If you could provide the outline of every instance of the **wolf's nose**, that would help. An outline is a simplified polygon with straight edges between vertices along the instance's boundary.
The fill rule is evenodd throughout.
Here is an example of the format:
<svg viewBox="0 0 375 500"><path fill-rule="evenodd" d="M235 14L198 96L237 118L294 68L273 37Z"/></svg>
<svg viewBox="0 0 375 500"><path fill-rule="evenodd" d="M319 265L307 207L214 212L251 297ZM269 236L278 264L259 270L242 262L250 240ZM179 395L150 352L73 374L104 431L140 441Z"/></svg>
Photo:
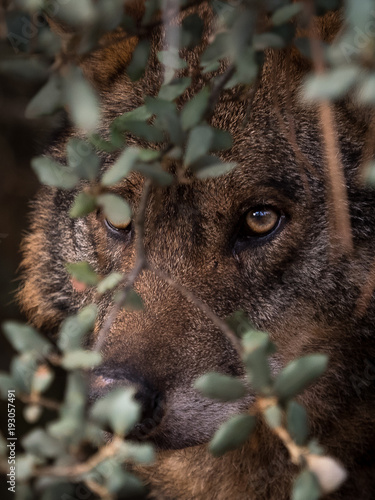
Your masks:
<svg viewBox="0 0 375 500"><path fill-rule="evenodd" d="M108 367L100 366L92 375L90 385L90 400L93 401L103 397L111 391L122 387L125 388L133 387L136 391L134 397L141 407L141 416L140 420L131 431L128 435L129 438L141 440L146 439L153 434L153 432L161 422L164 414L163 399L161 393L155 389L141 377L135 375L121 366L121 370L117 370L112 367Z"/></svg>
<svg viewBox="0 0 375 500"><path fill-rule="evenodd" d="M146 390L138 391L135 395L135 399L141 404L142 412L142 416L140 422L133 428L128 437L130 438L142 440L151 437L153 433L160 424L164 414L163 401L160 392L150 391L147 387Z"/></svg>

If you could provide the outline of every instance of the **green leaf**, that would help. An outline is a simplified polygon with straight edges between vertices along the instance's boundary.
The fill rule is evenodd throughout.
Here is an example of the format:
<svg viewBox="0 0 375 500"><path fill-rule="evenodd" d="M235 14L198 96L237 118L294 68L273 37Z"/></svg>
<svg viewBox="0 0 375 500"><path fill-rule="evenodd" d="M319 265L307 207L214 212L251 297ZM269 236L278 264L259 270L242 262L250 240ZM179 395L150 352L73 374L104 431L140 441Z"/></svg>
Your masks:
<svg viewBox="0 0 375 500"><path fill-rule="evenodd" d="M94 328L98 310L96 304L90 304L77 313L76 315L66 318L63 322L60 329L58 343L57 341L58 346L62 351L66 352L66 351L79 349L82 347L83 337Z"/></svg>
<svg viewBox="0 0 375 500"><path fill-rule="evenodd" d="M34 373L37 367L37 360L40 356L39 352L35 352L28 351L19 356L13 357L10 368L11 377L13 382L13 388L15 388L17 392L29 393L31 389L31 382Z"/></svg>
<svg viewBox="0 0 375 500"><path fill-rule="evenodd" d="M164 136L163 132L154 126L144 122L140 121L128 121L124 127L126 131L138 137L154 143L162 142L164 140Z"/></svg>
<svg viewBox="0 0 375 500"><path fill-rule="evenodd" d="M293 439L297 445L301 446L305 445L308 437L309 431L307 414L305 408L294 401L289 401L287 408L287 427L290 434Z"/></svg>
<svg viewBox="0 0 375 500"><path fill-rule="evenodd" d="M249 330L242 336L242 344L244 348L244 362L249 374L249 380L256 391L265 394L269 394L272 384L272 379L268 361L268 357L273 351L273 346L267 334L263 332L255 330Z"/></svg>
<svg viewBox="0 0 375 500"><path fill-rule="evenodd" d="M40 182L43 184L64 189L72 189L79 183L79 177L73 170L68 167L60 165L49 157L41 156L32 159L31 164L33 169L38 177Z"/></svg>
<svg viewBox="0 0 375 500"><path fill-rule="evenodd" d="M165 130L168 134L172 143L181 146L184 144L185 137L181 127L180 119L174 102L170 102L163 99L151 97L146 97L145 100L147 108L157 117L154 123L155 127Z"/></svg>
<svg viewBox="0 0 375 500"><path fill-rule="evenodd" d="M278 406L274 405L273 406L269 406L264 412L264 416L268 424L271 428L276 428L281 426L282 422L282 412L281 410Z"/></svg>
<svg viewBox="0 0 375 500"><path fill-rule="evenodd" d="M155 98L150 96L145 96L145 103L146 107L152 114L159 115L168 115L176 111L176 107L175 103L168 100L163 99L159 97Z"/></svg>
<svg viewBox="0 0 375 500"><path fill-rule="evenodd" d="M176 99L181 96L190 85L191 83L191 77L182 77L184 78L179 78L171 81L168 85L161 86L158 96L160 98L168 101L172 101Z"/></svg>
<svg viewBox="0 0 375 500"><path fill-rule="evenodd" d="M78 68L72 67L65 80L65 101L69 109L72 120L79 129L85 132L91 132L98 128L100 120L100 111L98 98L93 88L83 76L82 71Z"/></svg>
<svg viewBox="0 0 375 500"><path fill-rule="evenodd" d="M76 218L83 217L87 215L95 210L97 205L96 202L96 197L89 192L83 191L76 196L68 215L72 218Z"/></svg>
<svg viewBox="0 0 375 500"><path fill-rule="evenodd" d="M64 2L60 2L56 13L57 18L68 25L73 27L92 24L95 20L96 16L95 8L91 0L81 0L78 2L75 0L64 0Z"/></svg>
<svg viewBox="0 0 375 500"><path fill-rule="evenodd" d="M0 61L0 72L14 76L20 78L24 78L30 81L41 81L45 80L48 76L48 66L45 61L38 58L29 56L27 59L23 58L16 58L5 60Z"/></svg>
<svg viewBox="0 0 375 500"><path fill-rule="evenodd" d="M345 3L345 20L360 31L364 30L366 25L369 21L369 16L372 12L373 6L373 0L362 0L360 2L353 0L347 0ZM368 36L368 40L370 41L372 37Z"/></svg>
<svg viewBox="0 0 375 500"><path fill-rule="evenodd" d="M54 372L50 369L49 369L47 365L43 364L38 367L33 376L31 384L31 388L32 392L41 393L45 392L50 386L54 379Z"/></svg>
<svg viewBox="0 0 375 500"><path fill-rule="evenodd" d="M49 434L62 442L67 443L73 441L77 435L77 431L82 427L82 423L79 425L74 417L65 417L58 420L49 423L47 427Z"/></svg>
<svg viewBox="0 0 375 500"><path fill-rule="evenodd" d="M60 413L62 418L67 420L72 419L73 421L73 429L71 435L77 437L80 441L82 438L82 434L80 427L84 422L85 409L87 402L88 386L88 382L84 374L80 371L73 371L68 374L67 382L64 399L64 402ZM59 438L59 434L56 432L55 437Z"/></svg>
<svg viewBox="0 0 375 500"><path fill-rule="evenodd" d="M114 122L120 126L126 126L127 122L140 121L147 121L152 115L144 105L136 108L123 114L115 119Z"/></svg>
<svg viewBox="0 0 375 500"><path fill-rule="evenodd" d="M7 446L7 442L2 434L0 432L0 456L4 458L8 450Z"/></svg>
<svg viewBox="0 0 375 500"><path fill-rule="evenodd" d="M183 147L185 139L185 135L181 127L180 118L178 114L176 108L170 112L164 113L160 113L155 120L154 125L159 128L165 131L169 135L170 141L172 144Z"/></svg>
<svg viewBox="0 0 375 500"><path fill-rule="evenodd" d="M310 440L307 447L311 454L319 455L323 455L327 453L326 452L325 448L321 445L319 444L318 440L314 438Z"/></svg>
<svg viewBox="0 0 375 500"><path fill-rule="evenodd" d="M80 262L72 263L67 263L65 266L68 271L72 276L74 278L81 283L91 286L95 285L99 282L99 278L97 274L89 263L85 261Z"/></svg>
<svg viewBox="0 0 375 500"><path fill-rule="evenodd" d="M151 164L143 163L139 162L134 169L134 170L151 179L155 182L161 186L166 186L170 185L173 181L173 176L169 173L163 170L162 166L159 162L155 162Z"/></svg>
<svg viewBox="0 0 375 500"><path fill-rule="evenodd" d="M33 12L38 11L43 8L43 0L17 0L15 5L19 8L25 9L29 12Z"/></svg>
<svg viewBox="0 0 375 500"><path fill-rule="evenodd" d="M154 17L157 12L161 7L161 0L145 0L144 5L145 3L145 11L144 15L142 19L142 26L146 26L154 20Z"/></svg>
<svg viewBox="0 0 375 500"><path fill-rule="evenodd" d="M44 477L43 487L37 500L75 500L77 492L77 485L74 483L70 483L65 479L58 478L54 478L48 477L49 485L45 484L46 480ZM38 484L39 487L41 481ZM27 499L22 499L23 500L29 500ZM33 498L29 499L33 500Z"/></svg>
<svg viewBox="0 0 375 500"><path fill-rule="evenodd" d="M228 325L235 333L241 339L246 333L254 331L253 325L251 325L247 316L242 310L238 310L226 319ZM250 343L252 340L250 336Z"/></svg>
<svg viewBox="0 0 375 500"><path fill-rule="evenodd" d="M282 401L286 401L294 397L299 394L325 372L328 362L328 358L326 355L318 354L312 354L300 358L289 363L278 376L274 385L274 394Z"/></svg>
<svg viewBox="0 0 375 500"><path fill-rule="evenodd" d="M293 486L292 496L292 500L317 500L321 497L321 492L319 484L315 475L308 470L304 470L297 478Z"/></svg>
<svg viewBox="0 0 375 500"><path fill-rule="evenodd" d="M116 134L127 131L127 132L151 142L161 142L164 138L163 132L146 122L151 118L152 114L145 106L141 106L131 111L125 113L114 120L111 126L112 132L116 132Z"/></svg>
<svg viewBox="0 0 375 500"><path fill-rule="evenodd" d="M202 179L221 176L229 172L234 169L237 165L236 163L227 163L223 162L217 157L213 155L207 156L205 155L201 157L190 166L195 173L197 178Z"/></svg>
<svg viewBox="0 0 375 500"><path fill-rule="evenodd" d="M210 150L212 151L216 151L227 150L231 148L233 143L231 134L228 131L214 128L212 128L214 136L212 141Z"/></svg>
<svg viewBox="0 0 375 500"><path fill-rule="evenodd" d="M203 74L214 72L220 69L220 62L218 61L214 61L205 65L203 70L202 71Z"/></svg>
<svg viewBox="0 0 375 500"><path fill-rule="evenodd" d="M182 23L181 42L181 46L191 48L200 43L202 37L204 26L203 21L199 15L194 13L183 19Z"/></svg>
<svg viewBox="0 0 375 500"><path fill-rule="evenodd" d="M58 439L54 438L48 434L41 428L36 428L22 438L22 446L27 452L40 457L53 458L60 456L64 451L64 449Z"/></svg>
<svg viewBox="0 0 375 500"><path fill-rule="evenodd" d="M172 68L176 70L181 69L185 69L187 66L187 62L183 59L179 57L179 50L173 47L171 47L167 50L162 50L158 52L157 56L159 61L167 67Z"/></svg>
<svg viewBox="0 0 375 500"><path fill-rule="evenodd" d="M95 7L97 12L98 21L101 28L105 31L111 31L115 29L122 21L124 13L124 4L123 0L100 0L95 3Z"/></svg>
<svg viewBox="0 0 375 500"><path fill-rule="evenodd" d="M371 74L367 76L361 75L357 91L357 95L360 102L365 104L369 104L371 105L375 104L375 74L371 72Z"/></svg>
<svg viewBox="0 0 375 500"><path fill-rule="evenodd" d="M97 202L99 206L101 206L106 217L115 225L120 225L128 223L132 216L130 208L128 204L123 198L118 195L112 194L104 194L97 197Z"/></svg>
<svg viewBox="0 0 375 500"><path fill-rule="evenodd" d="M93 368L97 366L101 363L102 359L101 354L97 352L93 351L89 351L81 349L78 349L67 352L63 357L61 361L61 366L67 370L85 369L87 370Z"/></svg>
<svg viewBox="0 0 375 500"><path fill-rule="evenodd" d="M145 149L140 149L139 152L139 160L143 161L144 162L151 162L161 158L161 153L159 150Z"/></svg>
<svg viewBox="0 0 375 500"><path fill-rule="evenodd" d="M227 57L229 49L231 45L230 34L228 33L218 33L215 38L213 42L209 44L203 53L201 57L201 64L204 66L212 65L217 66L218 61Z"/></svg>
<svg viewBox="0 0 375 500"><path fill-rule="evenodd" d="M206 111L208 106L210 95L210 91L208 87L204 87L201 91L196 94L193 98L187 101L183 108L181 112L181 122L183 130L188 130L192 128L201 122Z"/></svg>
<svg viewBox="0 0 375 500"><path fill-rule="evenodd" d="M244 397L246 390L242 381L224 374L216 373L207 373L196 380L194 387L205 396L209 398L222 400L223 401L230 401L237 400Z"/></svg>
<svg viewBox="0 0 375 500"><path fill-rule="evenodd" d="M273 25L278 26L290 21L294 16L301 12L303 6L301 2L296 2L296 3L284 5L276 10L271 17L271 21Z"/></svg>
<svg viewBox="0 0 375 500"><path fill-rule="evenodd" d="M108 425L119 435L123 435L130 431L138 421L141 414L139 405L134 399L134 389L119 388L113 391L108 395L94 403L91 412L93 418L103 425Z"/></svg>
<svg viewBox="0 0 375 500"><path fill-rule="evenodd" d="M99 134L95 133L88 135L88 139L93 146L98 150L110 153L114 152L117 148L113 143L109 141L102 138Z"/></svg>
<svg viewBox="0 0 375 500"><path fill-rule="evenodd" d="M63 442L68 446L74 445L75 449L85 438L85 432L87 428L87 423L85 420L86 407L87 403L88 385L87 375L81 371L76 370L68 373L63 404L60 410L60 418L57 420L48 424L47 429L48 433L52 436Z"/></svg>
<svg viewBox="0 0 375 500"><path fill-rule="evenodd" d="M17 352L23 352L32 351L37 352L41 355L46 356L52 348L52 344L39 334L33 327L14 321L8 321L3 324L3 330L6 337Z"/></svg>
<svg viewBox="0 0 375 500"><path fill-rule="evenodd" d="M273 352L272 344L267 333L257 330L252 329L248 323L247 325L247 330L243 333L242 338L242 342L245 354L251 354L259 350L264 351L269 354Z"/></svg>
<svg viewBox="0 0 375 500"><path fill-rule="evenodd" d="M115 184L126 177L130 172L138 158L140 154L140 150L135 147L128 147L123 151L119 157L111 167L104 173L101 181L102 185L106 186L110 186Z"/></svg>
<svg viewBox="0 0 375 500"><path fill-rule="evenodd" d="M118 453L118 457L122 460L131 461L135 463L145 464L149 464L155 461L155 453L154 449L152 445L148 443L133 443L129 441L124 441Z"/></svg>
<svg viewBox="0 0 375 500"><path fill-rule="evenodd" d="M35 423L39 420L43 413L43 409L40 405L36 405L32 404L34 405L28 405L24 407L23 414L25 421L31 424Z"/></svg>
<svg viewBox="0 0 375 500"><path fill-rule="evenodd" d="M237 54L236 59L236 71L224 88L231 88L238 84L242 84L249 85L253 83L258 74L259 70L259 66L258 59L254 50L253 47L245 47L241 52Z"/></svg>
<svg viewBox="0 0 375 500"><path fill-rule="evenodd" d="M365 183L370 186L373 187L375 187L375 162L370 162L370 163L366 165L364 171L364 175Z"/></svg>
<svg viewBox="0 0 375 500"><path fill-rule="evenodd" d="M214 134L210 126L204 125L199 125L191 130L188 138L185 157L185 164L188 166L195 162L203 156L210 150L211 144L213 140Z"/></svg>
<svg viewBox="0 0 375 500"><path fill-rule="evenodd" d="M63 103L63 83L62 78L58 75L52 74L48 81L38 92L29 103L25 112L25 116L30 119L46 115L50 115L62 107Z"/></svg>
<svg viewBox="0 0 375 500"><path fill-rule="evenodd" d="M100 282L97 287L97 290L99 294L103 294L110 290L114 288L121 282L123 278L123 274L117 272L113 272L100 281Z"/></svg>
<svg viewBox="0 0 375 500"><path fill-rule="evenodd" d="M360 72L358 66L346 65L318 75L311 75L305 80L303 97L308 101L313 102L321 100L329 100L338 99L344 96L347 92L356 82L360 76Z"/></svg>
<svg viewBox="0 0 375 500"><path fill-rule="evenodd" d="M8 392L9 390L13 390L15 389L13 380L12 380L11 376L4 372L0 372L0 395L1 399L7 399L8 397Z"/></svg>
<svg viewBox="0 0 375 500"><path fill-rule="evenodd" d="M144 306L143 301L139 294L138 294L132 289L131 289L127 291L126 300L124 306L125 309L131 311L136 311L143 310Z"/></svg>
<svg viewBox="0 0 375 500"><path fill-rule="evenodd" d="M220 456L227 452L238 448L245 443L255 428L256 422L256 416L241 414L233 417L222 425L216 432L209 446L211 453L215 456Z"/></svg>
<svg viewBox="0 0 375 500"><path fill-rule="evenodd" d="M263 51L269 48L281 49L286 45L282 37L272 32L267 32L269 33L264 33L258 34L254 36L253 46L256 51Z"/></svg>
<svg viewBox="0 0 375 500"><path fill-rule="evenodd" d="M145 486L139 478L128 472L123 470L120 466L116 469L116 467L113 467L113 463L111 461L112 473L106 477L106 487L110 493L116 494L122 498L145 498Z"/></svg>
<svg viewBox="0 0 375 500"><path fill-rule="evenodd" d="M28 454L23 454L16 458L16 462L17 480L21 483L25 482L30 479L33 475L34 467L39 464L39 459L35 456L31 454L27 453Z"/></svg>
<svg viewBox="0 0 375 500"><path fill-rule="evenodd" d="M68 164L76 173L82 179L94 180L98 176L100 165L100 159L93 149L92 145L86 141L76 138L69 139L67 146L67 156Z"/></svg>
<svg viewBox="0 0 375 500"><path fill-rule="evenodd" d="M133 81L139 80L144 74L150 53L150 44L149 40L144 39L139 42L137 46L133 52L131 61L126 70L127 74L131 79Z"/></svg>

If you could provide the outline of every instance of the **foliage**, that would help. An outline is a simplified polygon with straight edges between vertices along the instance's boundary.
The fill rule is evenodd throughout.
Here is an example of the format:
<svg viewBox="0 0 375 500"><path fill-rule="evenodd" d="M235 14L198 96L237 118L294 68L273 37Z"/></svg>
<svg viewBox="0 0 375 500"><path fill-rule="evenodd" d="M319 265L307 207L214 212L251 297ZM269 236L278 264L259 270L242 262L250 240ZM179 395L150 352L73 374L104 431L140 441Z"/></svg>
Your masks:
<svg viewBox="0 0 375 500"><path fill-rule="evenodd" d="M118 117L112 122L105 137L99 131L101 116L99 97L78 66L97 48L103 33L121 27L129 36L140 36L127 72L131 80L141 79L151 50L146 37L164 21L190 6L187 0L174 1L174 7L158 0L146 0L143 19L138 24L124 8L124 0L91 0L46 2L42 0L13 0L6 13L10 57L1 61L0 71L42 82L41 88L29 104L25 114L31 118L51 114L62 108L68 112L78 134L67 143L67 166L45 156L34 158L32 166L42 183L61 189L78 191L70 212L72 218L83 217L100 208L115 225L128 224L132 210L121 197L109 193L108 188L118 183L131 172L138 172L161 187L183 181L193 175L200 179L219 176L237 167L225 160L225 153L232 145L230 134L211 125L210 120L221 92L235 88L249 103L258 83L265 49L280 49L292 44L313 62L314 69L304 83L304 99L318 103L342 98L350 91L364 104L375 103L374 36L368 26L374 2L347 0L344 8L345 26L330 46L296 35L296 24L306 28L314 11L319 14L339 6L339 2L324 0L297 3L285 0L270 0L259 2L212 0L217 19L216 29L200 57L204 86L189 100L184 99L194 77L185 70L187 65L180 49L195 47L201 40L203 23L196 13L186 15L176 34L176 26L166 26L167 46L157 56L164 69L162 86L157 96L144 96L141 106ZM93 303L62 323L57 341L46 339L30 326L13 323L4 324L4 333L18 353L12 360L10 374L0 374L0 389L5 400L11 388L25 404L24 416L34 427L22 440L23 453L17 459L19 498L25 498L31 490L44 500L70 490L73 483L81 482L103 499L124 495L133 498L142 488L140 481L122 466L130 462L149 463L155 458L150 444L134 444L124 438L141 416L131 389L117 391L87 408L88 372L101 362L100 352L84 350L85 337L93 330L97 311ZM251 387L258 396L248 414L237 415L223 425L213 438L209 448L217 456L244 443L255 427L257 418L262 418L288 448L292 461L301 468L293 489L293 499L313 500L337 487L346 476L340 466L309 440L308 415L294 399L324 372L328 359L317 354L294 360L279 375L271 374L268 359L275 351L266 333L253 330L244 317L230 322L231 337L242 356L248 380L242 381L219 374L208 374L197 381L196 388L208 397L225 401L241 398ZM132 288L139 272L149 264L141 251L137 269L128 276L118 275L98 276L87 262L74 262L67 266L75 281L84 287L95 287L98 295L122 289L115 306L143 307ZM54 381L56 367L66 372L65 392L61 402L44 396ZM60 40L50 29L40 14L51 16L68 27L72 33L63 51ZM105 172L102 166L107 154L116 154L116 160ZM149 146L127 146L128 136L136 137ZM38 424L47 408L54 412L45 425ZM366 171L370 184L374 182L374 165L370 164ZM258 21L266 11L269 17L260 30ZM103 429L113 431L114 439L107 442ZM167 168L173 162L178 166L173 176ZM332 473L328 482L324 470ZM2 438L1 453L6 456ZM141 230L142 213L137 224ZM165 6L165 16L158 15Z"/></svg>

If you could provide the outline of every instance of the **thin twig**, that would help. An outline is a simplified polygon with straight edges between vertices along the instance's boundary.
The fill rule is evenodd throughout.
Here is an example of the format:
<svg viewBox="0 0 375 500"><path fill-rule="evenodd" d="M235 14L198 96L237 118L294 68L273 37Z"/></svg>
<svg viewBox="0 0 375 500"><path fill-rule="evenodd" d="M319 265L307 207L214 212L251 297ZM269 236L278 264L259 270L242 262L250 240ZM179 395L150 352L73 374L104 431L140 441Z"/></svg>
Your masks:
<svg viewBox="0 0 375 500"><path fill-rule="evenodd" d="M286 73L286 83L285 87L286 91L286 116L288 121L289 131L285 124L278 100L276 76L277 72L273 70L271 76L273 89L272 94L273 104L281 131L287 139L295 155L297 163L308 202L311 205L312 198L307 176L304 166L306 166L311 173L316 174L316 170L315 168L301 150L297 142L295 128L291 113L290 112L291 107L289 77L290 71L289 64L287 64ZM286 61L290 61L288 57Z"/></svg>
<svg viewBox="0 0 375 500"><path fill-rule="evenodd" d="M254 102L255 98L257 92L262 79L263 66L262 65L259 69L258 73L254 82L249 88L246 94L247 105L244 119L243 120L242 127L245 128L248 123L249 123L253 109Z"/></svg>
<svg viewBox="0 0 375 500"><path fill-rule="evenodd" d="M113 440L102 448L85 462L67 466L50 466L36 469L35 476L42 477L40 476L55 477L63 477L73 479L78 479L92 470L105 460L115 455L118 451L120 446L123 441L120 437L116 436Z"/></svg>
<svg viewBox="0 0 375 500"><path fill-rule="evenodd" d="M84 482L89 489L102 500L114 500L115 498L108 490L107 488L101 485L95 481L91 479L85 479Z"/></svg>
<svg viewBox="0 0 375 500"><path fill-rule="evenodd" d="M181 295L187 299L204 313L212 322L215 326L221 330L236 349L241 358L243 350L239 339L225 321L218 317L206 303L202 301L191 291L177 282L171 277L163 271L148 264L147 269L149 270L172 287L176 289Z"/></svg>
<svg viewBox="0 0 375 500"><path fill-rule="evenodd" d="M205 119L209 119L213 113L216 105L220 97L220 95L225 86L233 75L235 71L235 66L232 62L226 69L224 73L217 77L216 81L213 87L208 103L207 109L204 116Z"/></svg>
<svg viewBox="0 0 375 500"><path fill-rule="evenodd" d="M355 313L356 317L361 318L364 316L369 305L375 288L375 259L374 259L367 277L366 283L362 287L360 296L357 302L356 307Z"/></svg>
<svg viewBox="0 0 375 500"><path fill-rule="evenodd" d="M145 182L137 216L135 222L136 246L136 259L135 264L131 272L126 275L122 281L123 289L118 300L110 312L103 324L98 334L93 350L97 352L101 350L112 325L122 307L126 304L129 291L133 288L135 282L146 266L146 259L144 247L144 228L145 216L149 194L151 189L152 183L148 178Z"/></svg>
<svg viewBox="0 0 375 500"><path fill-rule="evenodd" d="M327 167L326 172L330 198L334 214L334 225L333 223L334 235L340 240L342 253L351 253L353 250L353 246L348 199L345 178L341 161L333 111L330 102L326 100L322 100L318 106L327 162ZM310 12L310 30L309 38L315 72L318 76L325 73L325 69L324 56L320 40L316 35L313 24L314 3L310 0L306 4ZM334 251L338 250L335 240L332 246Z"/></svg>
<svg viewBox="0 0 375 500"><path fill-rule="evenodd" d="M17 398L24 403L27 404L39 405L51 410L58 411L60 410L61 406L62 405L58 402L47 398L41 397L42 396L36 394L32 395L29 395L23 393L17 394Z"/></svg>
<svg viewBox="0 0 375 500"><path fill-rule="evenodd" d="M289 453L291 460L295 465L300 466L303 462L304 459L310 452L308 448L304 446L297 445L286 428L280 425L275 427L268 426L279 438L287 449ZM256 408L260 414L264 417L265 411L270 408L277 406L277 400L273 397L259 397L256 403Z"/></svg>
<svg viewBox="0 0 375 500"><path fill-rule="evenodd" d="M134 37L141 38L147 37L150 38L153 30L159 27L163 24L172 22L176 16L176 12L172 12L168 15L160 18L140 26L136 28L132 31L116 38L105 43L100 44L100 39L97 46L96 46L87 53L79 56L80 63L92 55L92 53L98 50L103 50ZM195 6L199 6L207 0L193 0L180 7L179 12L182 13L187 10Z"/></svg>
<svg viewBox="0 0 375 500"><path fill-rule="evenodd" d="M361 162L359 169L358 175L359 181L361 185L365 184L366 180L366 172L369 162L374 159L375 146L374 148L375 125L375 114L373 111L372 114L368 129L366 134L365 143L362 153Z"/></svg>

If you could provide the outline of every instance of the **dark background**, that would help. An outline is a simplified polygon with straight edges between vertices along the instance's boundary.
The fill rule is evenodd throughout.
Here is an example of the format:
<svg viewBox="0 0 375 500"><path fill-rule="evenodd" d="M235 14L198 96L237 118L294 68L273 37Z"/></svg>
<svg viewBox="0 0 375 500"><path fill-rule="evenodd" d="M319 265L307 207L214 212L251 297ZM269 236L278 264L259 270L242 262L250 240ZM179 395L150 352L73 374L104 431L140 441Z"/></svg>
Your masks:
<svg viewBox="0 0 375 500"><path fill-rule="evenodd" d="M20 275L18 271L21 259L20 244L29 227L30 202L35 197L39 184L37 179L30 166L30 161L32 157L43 153L45 148L61 125L61 116L33 120L25 119L25 107L44 82L31 82L24 78L16 77L1 71L1 62L9 58L9 45L5 40L0 40L0 170L1 174L0 189L0 329L3 322L10 319L25 321L19 309L16 298L16 292L19 285ZM8 371L10 362L14 352L9 343L0 331L0 371ZM16 420L17 430L21 436L27 431L29 426L23 419L23 405L18 402L16 408ZM7 414L5 402L0 401L0 429L6 429ZM2 478L0 482L0 497L6 500L10 495Z"/></svg>
<svg viewBox="0 0 375 500"><path fill-rule="evenodd" d="M0 199L0 322L9 319L23 319L20 314L16 299L15 293L19 284L19 275L17 271L21 260L20 247L22 237L28 229L30 200L34 197L38 187L38 181L30 166L30 159L37 154L41 154L52 133L51 119L39 120L29 120L24 117L25 108L28 102L38 89L40 84L30 83L19 77L14 77L0 72L0 162L1 166ZM10 356L10 349L4 337L0 336L0 369L7 369Z"/></svg>

